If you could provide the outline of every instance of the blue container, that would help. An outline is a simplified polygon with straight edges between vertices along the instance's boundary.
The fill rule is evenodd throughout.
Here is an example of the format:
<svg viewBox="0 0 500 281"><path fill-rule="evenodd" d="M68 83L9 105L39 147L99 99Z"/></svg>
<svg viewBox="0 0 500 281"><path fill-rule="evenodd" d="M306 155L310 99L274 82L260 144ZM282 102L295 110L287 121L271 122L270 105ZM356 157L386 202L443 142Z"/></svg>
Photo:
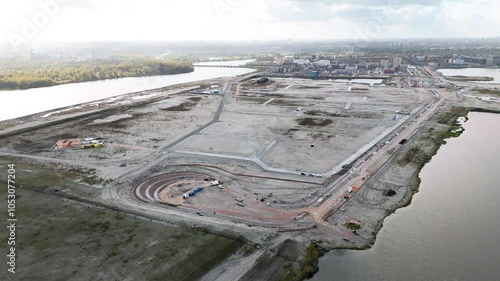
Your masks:
<svg viewBox="0 0 500 281"><path fill-rule="evenodd" d="M193 197L196 193L193 191L192 190L189 194L190 197Z"/></svg>

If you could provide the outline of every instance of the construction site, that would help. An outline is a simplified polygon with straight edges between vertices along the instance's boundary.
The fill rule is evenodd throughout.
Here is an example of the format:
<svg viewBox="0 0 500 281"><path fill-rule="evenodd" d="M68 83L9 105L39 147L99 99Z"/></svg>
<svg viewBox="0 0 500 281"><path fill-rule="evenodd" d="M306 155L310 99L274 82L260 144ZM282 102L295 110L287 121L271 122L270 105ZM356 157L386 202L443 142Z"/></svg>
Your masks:
<svg viewBox="0 0 500 281"><path fill-rule="evenodd" d="M204 276L223 276L222 281L242 274L235 270L248 262L257 265L256 259L267 249L292 238L298 241L320 241L326 249L335 247L366 248L373 242L385 216L395 209L408 203L415 187L414 181L418 166L409 155L417 144L421 153L430 154L433 147L425 148L425 138L433 137L426 123L435 121L437 112L445 110L445 98L455 98L452 90L417 88L393 89L362 84L331 81L288 78L265 78L252 74L222 81L220 93L200 95L196 87L165 91L148 99L142 99L139 104L117 105L111 109L54 115L46 119L51 124L24 131L16 131L14 127L4 131L2 154L25 158L59 169L91 173L93 186L101 187L93 198L103 204L159 217L173 224L204 229L212 233L235 232L252 242L266 247L230 266L223 263ZM25 127L35 117L26 117L23 121Z"/></svg>

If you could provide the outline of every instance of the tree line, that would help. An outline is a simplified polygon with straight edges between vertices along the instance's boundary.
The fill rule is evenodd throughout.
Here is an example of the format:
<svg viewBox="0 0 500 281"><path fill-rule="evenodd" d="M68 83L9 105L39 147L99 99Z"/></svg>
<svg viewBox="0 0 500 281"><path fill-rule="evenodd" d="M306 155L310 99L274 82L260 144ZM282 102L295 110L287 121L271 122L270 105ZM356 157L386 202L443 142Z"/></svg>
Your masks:
<svg viewBox="0 0 500 281"><path fill-rule="evenodd" d="M126 77L134 77L158 75L166 75L192 72L194 69L190 61L170 60L138 59L124 61L106 60L88 62L68 63L52 61L29 61L21 62L15 65L9 65L8 61L0 62L0 90L6 90L25 89L51 86L69 83L83 82Z"/></svg>

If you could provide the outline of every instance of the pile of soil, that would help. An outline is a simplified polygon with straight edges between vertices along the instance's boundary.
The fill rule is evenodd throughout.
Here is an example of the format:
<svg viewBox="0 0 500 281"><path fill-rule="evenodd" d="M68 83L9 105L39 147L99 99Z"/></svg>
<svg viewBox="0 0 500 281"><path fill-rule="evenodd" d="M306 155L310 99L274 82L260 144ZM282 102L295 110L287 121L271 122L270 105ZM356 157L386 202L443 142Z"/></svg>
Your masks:
<svg viewBox="0 0 500 281"><path fill-rule="evenodd" d="M383 193L384 196L388 196L390 197L396 195L396 191L395 191L391 189L387 190L386 189Z"/></svg>

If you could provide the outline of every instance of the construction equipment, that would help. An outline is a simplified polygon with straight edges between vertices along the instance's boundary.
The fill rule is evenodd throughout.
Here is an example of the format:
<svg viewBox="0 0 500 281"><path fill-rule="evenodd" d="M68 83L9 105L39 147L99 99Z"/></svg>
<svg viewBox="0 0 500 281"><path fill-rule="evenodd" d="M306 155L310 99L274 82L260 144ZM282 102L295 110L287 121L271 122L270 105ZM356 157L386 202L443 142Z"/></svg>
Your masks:
<svg viewBox="0 0 500 281"><path fill-rule="evenodd" d="M95 148L99 148L104 147L104 144L101 142L98 143L84 144L80 146L80 149L86 149Z"/></svg>

